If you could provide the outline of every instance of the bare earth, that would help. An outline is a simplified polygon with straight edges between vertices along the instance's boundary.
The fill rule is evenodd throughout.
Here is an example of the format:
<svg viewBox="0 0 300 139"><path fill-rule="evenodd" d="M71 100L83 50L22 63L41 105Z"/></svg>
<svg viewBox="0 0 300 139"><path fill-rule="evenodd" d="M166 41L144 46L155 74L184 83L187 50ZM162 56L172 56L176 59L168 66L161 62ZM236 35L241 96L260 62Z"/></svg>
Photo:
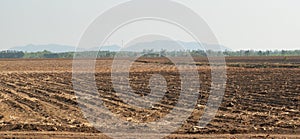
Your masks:
<svg viewBox="0 0 300 139"><path fill-rule="evenodd" d="M278 57L258 58L254 57L240 58L232 58L227 58L227 80L226 89L223 101L215 118L204 128L199 128L197 124L205 107L206 101L209 95L211 79L209 66L206 59L202 58L195 58L201 84L199 91L199 99L194 111L191 116L187 119L183 126L166 138L299 138L300 134L300 57ZM0 60L0 137L9 138L17 137L26 138L108 138L99 131L86 119L78 106L72 84L72 60L64 59L30 59L24 60L10 59ZM164 76L168 83L167 97L153 108L141 111L131 106L126 104L113 94L114 91L112 87L110 70L112 61L111 59L101 59L97 60L95 76L99 94L103 99L105 106L113 112L118 114L122 119L133 122L145 122L156 121L168 114L177 98L180 88L179 74L177 68L169 61L160 57L159 59L139 59L132 66L130 72L130 84L137 94L144 95L142 92L150 93L148 83L152 74L160 74ZM156 135L149 134L148 136L155 138ZM98 102L88 102L91 104Z"/></svg>
<svg viewBox="0 0 300 139"><path fill-rule="evenodd" d="M80 132L82 133L66 132L1 132L0 135L3 138L53 138L57 138L61 139L66 138L92 138L90 139L97 138L104 138L104 139L108 138L107 136L100 133L88 133ZM204 135L200 134L172 134L165 138L171 139L186 138L186 139L190 138L197 139L217 139L215 138L222 139L249 139L247 138L256 139L263 139L268 138L273 139L271 138L282 139L288 139L286 138L293 139L298 139L299 135L279 134L211 134L213 135L207 134ZM149 135L146 137L150 137L154 138L157 136L153 135Z"/></svg>

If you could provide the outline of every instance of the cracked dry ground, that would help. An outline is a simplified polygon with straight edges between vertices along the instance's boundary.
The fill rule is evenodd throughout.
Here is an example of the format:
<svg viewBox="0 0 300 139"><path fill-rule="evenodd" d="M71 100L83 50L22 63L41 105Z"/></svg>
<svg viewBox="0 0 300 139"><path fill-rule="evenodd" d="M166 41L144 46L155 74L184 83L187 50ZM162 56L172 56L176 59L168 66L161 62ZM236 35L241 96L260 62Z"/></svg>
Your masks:
<svg viewBox="0 0 300 139"><path fill-rule="evenodd" d="M221 105L214 119L203 129L198 127L197 124L205 106L211 82L210 68L202 64L198 64L199 79L201 83L198 102L192 115L188 118L183 126L176 131L176 133L203 134L255 134L259 133L276 134L300 134L300 69L296 67L292 68L282 67L253 68L235 67L227 67L227 81L225 94ZM85 118L78 106L72 84L72 60L62 60L55 59L51 60L6 60L0 61L1 66L0 81L0 131L31 132L29 131L84 132L94 133L98 131ZM130 84L137 94L148 93L151 91L148 84L150 78L152 74L160 74L164 76L168 85L165 97L159 104L154 105L151 109L141 110L126 104L114 95L111 81L110 66L112 61L108 59L97 60L96 77L99 93L103 99L105 106L125 120L133 122L144 122L155 121L165 116L172 108L175 103L179 93L180 87L179 73L174 65L162 62L164 60L159 59L143 60L135 62L131 69L130 76ZM88 102L94 104L98 102Z"/></svg>

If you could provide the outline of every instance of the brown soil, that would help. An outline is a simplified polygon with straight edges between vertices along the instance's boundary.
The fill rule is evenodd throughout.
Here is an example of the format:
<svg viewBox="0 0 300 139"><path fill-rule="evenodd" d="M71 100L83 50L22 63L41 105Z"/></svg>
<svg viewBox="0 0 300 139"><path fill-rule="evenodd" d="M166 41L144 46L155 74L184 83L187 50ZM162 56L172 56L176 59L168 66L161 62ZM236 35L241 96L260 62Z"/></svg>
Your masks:
<svg viewBox="0 0 300 139"><path fill-rule="evenodd" d="M215 118L203 129L198 127L197 123L205 105L209 94L211 79L209 66L206 59L202 58L195 58L201 82L201 87L199 93L199 100L194 112L180 129L168 138L239 138L243 137L248 138L297 138L300 134L300 70L299 66L300 57L281 57L263 58L259 57L243 58L232 57L227 59L227 80L226 89L223 101ZM84 117L81 111L78 107L72 84L72 60L52 59L31 59L23 60L12 59L0 60L0 137L40 137L58 138L89 137L93 138L100 137L105 138L105 136L100 134ZM108 92L115 92L112 88L110 69L112 59L98 59L96 69L96 82L98 86L99 95L104 98L105 104L113 113L117 113L125 120L139 122L146 122L158 120L168 113L176 100L176 95L169 96L152 110L140 111L124 103L118 97ZM158 73L163 75L168 82L168 92L178 92L180 89L179 73L172 63L165 59L161 58L159 59L139 59L132 67L130 73L130 80L131 86L137 94L143 95L150 92L148 85L149 79L152 74ZM149 116L144 115L155 111L155 115Z"/></svg>

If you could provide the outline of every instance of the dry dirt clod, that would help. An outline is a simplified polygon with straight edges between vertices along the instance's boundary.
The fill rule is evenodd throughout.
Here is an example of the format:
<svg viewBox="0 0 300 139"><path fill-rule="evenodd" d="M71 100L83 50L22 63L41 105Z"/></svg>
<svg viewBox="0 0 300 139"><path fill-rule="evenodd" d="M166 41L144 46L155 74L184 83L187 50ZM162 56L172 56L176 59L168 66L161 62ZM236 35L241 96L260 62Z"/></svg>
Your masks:
<svg viewBox="0 0 300 139"><path fill-rule="evenodd" d="M234 107L235 106L234 103L231 102L225 106L229 107Z"/></svg>

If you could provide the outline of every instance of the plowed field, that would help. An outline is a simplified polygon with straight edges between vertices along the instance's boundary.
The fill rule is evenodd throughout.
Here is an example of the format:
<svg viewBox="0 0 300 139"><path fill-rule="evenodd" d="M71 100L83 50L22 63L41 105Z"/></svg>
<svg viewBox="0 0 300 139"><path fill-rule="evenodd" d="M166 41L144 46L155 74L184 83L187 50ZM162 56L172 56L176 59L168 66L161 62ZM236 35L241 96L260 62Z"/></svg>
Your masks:
<svg viewBox="0 0 300 139"><path fill-rule="evenodd" d="M276 138L284 137L291 138L297 138L300 134L300 57L248 57L238 58L231 57L227 59L227 81L225 93L222 103L214 119L204 128L200 128L196 125L205 107L209 94L211 81L210 68L205 58L195 58L201 84L198 102L192 115L186 120L185 124L172 135L168 138L179 138L183 137L190 138L210 137L217 138L240 138L244 137L265 138L271 137ZM56 137L60 138L69 137L90 137L94 138L99 137L105 137L100 131L96 130L93 126L83 115L78 105L74 91L72 81L72 60L66 59L4 59L0 61L0 136L5 137ZM171 62L163 58L156 59L154 58L150 59L139 59L132 66L130 72L130 85L136 94L145 95L151 91L148 84L152 74L160 74L165 77L168 86L166 93L171 95L165 98L157 105L152 109L141 111L127 104L111 93L114 92L112 86L110 68L111 70L112 59L101 59L97 60L95 77L98 88L99 94L107 107L114 113L118 113L123 120L138 122L146 122L158 120L167 114L172 108L180 89L180 82L178 70Z"/></svg>

